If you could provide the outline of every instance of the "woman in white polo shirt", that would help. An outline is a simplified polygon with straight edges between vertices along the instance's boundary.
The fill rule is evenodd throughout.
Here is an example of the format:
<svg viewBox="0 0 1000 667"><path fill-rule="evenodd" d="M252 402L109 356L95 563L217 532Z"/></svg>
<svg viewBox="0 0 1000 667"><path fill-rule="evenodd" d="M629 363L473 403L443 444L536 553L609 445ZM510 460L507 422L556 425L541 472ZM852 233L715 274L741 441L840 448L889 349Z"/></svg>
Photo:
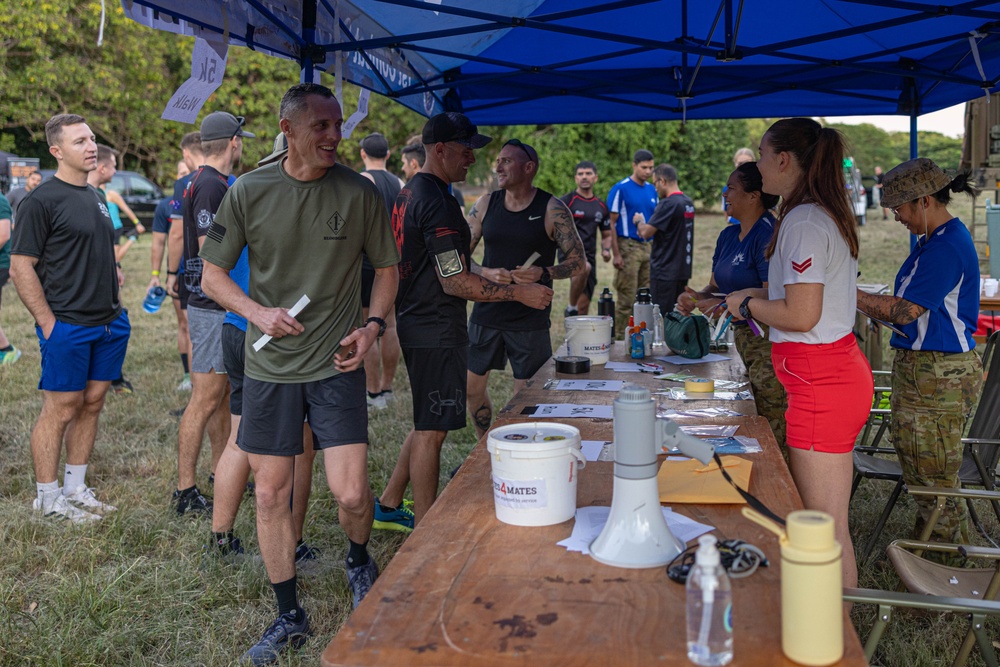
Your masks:
<svg viewBox="0 0 1000 667"><path fill-rule="evenodd" d="M965 193L974 198L979 192L968 183L968 174L962 173L952 179L928 158L918 158L895 167L883 177L883 204L908 231L920 238L896 275L894 295L873 295L858 291L858 307L870 316L897 324L903 335L893 333L889 344L895 349L892 380L892 442L900 460L906 485L956 487L963 454L962 437L968 417L978 397L982 381L982 367L972 336L977 327L979 310L979 260L971 235L963 223L946 209L953 193ZM967 510L960 498L949 499L930 539L950 543L968 543ZM919 537L935 505L934 499L914 497L918 508L914 537ZM928 552L927 556L951 564L959 564L963 558Z"/></svg>
<svg viewBox="0 0 1000 667"><path fill-rule="evenodd" d="M858 236L854 217L846 195L842 167L845 150L841 134L808 118L778 120L761 138L759 166L765 191L782 196L775 232L767 252L769 260L768 288L744 290L727 296L727 307L736 318L759 320L769 325L774 369L788 396L786 441L791 472L806 509L822 510L834 517L836 537L843 548L843 585L857 586L857 569L848 524L848 509L853 468L852 449L871 407L873 384L870 366L857 344L852 331L855 319Z"/></svg>

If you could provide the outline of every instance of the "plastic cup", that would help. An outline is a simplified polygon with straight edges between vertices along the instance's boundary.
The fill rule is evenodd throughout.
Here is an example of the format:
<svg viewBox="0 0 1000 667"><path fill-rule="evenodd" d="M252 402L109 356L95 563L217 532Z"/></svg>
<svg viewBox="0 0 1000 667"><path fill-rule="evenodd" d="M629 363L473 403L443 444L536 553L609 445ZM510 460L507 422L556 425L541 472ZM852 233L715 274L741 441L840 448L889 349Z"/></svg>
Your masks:
<svg viewBox="0 0 1000 667"><path fill-rule="evenodd" d="M987 297L993 297L997 294L998 288L998 280L990 278L985 280L984 287L984 295Z"/></svg>

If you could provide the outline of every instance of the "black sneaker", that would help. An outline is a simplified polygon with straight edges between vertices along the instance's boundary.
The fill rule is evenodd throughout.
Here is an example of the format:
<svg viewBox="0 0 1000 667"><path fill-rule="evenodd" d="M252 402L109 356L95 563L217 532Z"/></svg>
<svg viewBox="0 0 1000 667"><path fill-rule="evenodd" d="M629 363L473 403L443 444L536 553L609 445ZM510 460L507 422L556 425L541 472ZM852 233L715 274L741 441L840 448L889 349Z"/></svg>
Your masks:
<svg viewBox="0 0 1000 667"><path fill-rule="evenodd" d="M118 380L112 381L111 388L114 393L120 395L129 395L134 393L133 385L123 377Z"/></svg>
<svg viewBox="0 0 1000 667"><path fill-rule="evenodd" d="M317 560L321 554L321 551L311 546L307 543L303 541L300 541L296 548L295 555L295 564L300 565L307 564L308 562Z"/></svg>
<svg viewBox="0 0 1000 667"><path fill-rule="evenodd" d="M571 317L579 315L577 307L572 306L567 306L564 311L564 317Z"/></svg>
<svg viewBox="0 0 1000 667"><path fill-rule="evenodd" d="M189 513L199 514L207 516L211 515L213 506L210 500L204 497L200 492L197 487L193 487L185 491L175 490L173 494L173 501L178 515L182 516Z"/></svg>
<svg viewBox="0 0 1000 667"><path fill-rule="evenodd" d="M261 639L242 656L239 664L249 664L255 666L267 665L276 662L284 650L290 647L294 649L301 647L306 641L309 631L309 627L307 617L303 609L299 608L294 616L290 613L280 615L264 633Z"/></svg>
<svg viewBox="0 0 1000 667"><path fill-rule="evenodd" d="M244 550L241 541L230 532L217 537L215 533L212 534L212 539L208 547L210 553L221 556L225 558L244 556Z"/></svg>

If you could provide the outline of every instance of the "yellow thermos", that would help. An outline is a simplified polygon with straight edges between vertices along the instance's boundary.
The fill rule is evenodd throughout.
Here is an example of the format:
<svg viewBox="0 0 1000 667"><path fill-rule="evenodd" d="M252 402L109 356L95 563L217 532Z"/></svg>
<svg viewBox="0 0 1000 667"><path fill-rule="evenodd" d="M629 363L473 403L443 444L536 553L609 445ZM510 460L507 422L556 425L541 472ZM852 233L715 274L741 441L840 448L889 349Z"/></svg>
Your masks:
<svg viewBox="0 0 1000 667"><path fill-rule="evenodd" d="M836 663L843 655L843 620L842 547L834 538L834 522L832 517L824 512L809 510L794 511L787 516L785 529L746 506L742 511L743 515L777 534L780 539L781 551L782 649L787 658L804 665L820 667Z"/></svg>

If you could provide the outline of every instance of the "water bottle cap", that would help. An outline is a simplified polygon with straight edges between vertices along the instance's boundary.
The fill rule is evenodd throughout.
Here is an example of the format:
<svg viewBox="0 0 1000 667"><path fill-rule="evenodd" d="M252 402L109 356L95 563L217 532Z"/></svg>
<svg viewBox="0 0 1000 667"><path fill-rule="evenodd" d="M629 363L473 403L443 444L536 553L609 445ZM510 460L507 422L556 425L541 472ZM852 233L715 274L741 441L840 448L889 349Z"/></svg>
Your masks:
<svg viewBox="0 0 1000 667"><path fill-rule="evenodd" d="M786 519L786 528L789 544L797 550L818 551L827 551L834 547L835 543L834 521L831 516L823 512L812 510L799 510L789 514Z"/></svg>

